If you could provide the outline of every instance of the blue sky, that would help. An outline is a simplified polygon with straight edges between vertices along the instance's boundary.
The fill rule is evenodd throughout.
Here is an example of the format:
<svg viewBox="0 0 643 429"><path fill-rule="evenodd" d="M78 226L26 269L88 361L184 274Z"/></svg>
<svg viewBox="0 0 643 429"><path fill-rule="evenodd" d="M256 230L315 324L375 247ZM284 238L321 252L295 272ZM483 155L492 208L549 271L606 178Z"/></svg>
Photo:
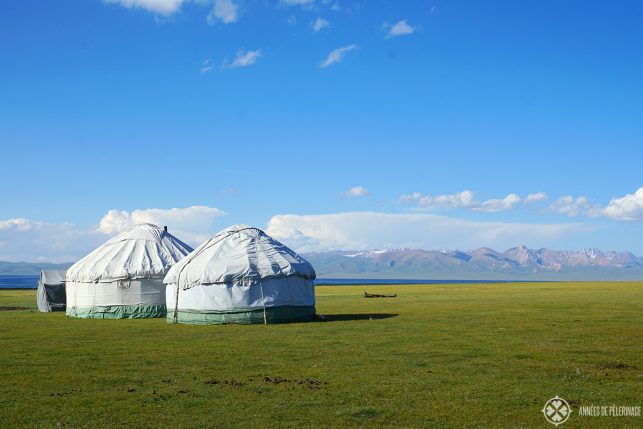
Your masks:
<svg viewBox="0 0 643 429"><path fill-rule="evenodd" d="M446 248L496 247L500 249L523 243L531 247L628 249L642 256L643 178L643 55L642 2L541 1L537 2L422 1L226 0L100 0L46 2L24 0L5 3L0 19L0 137L2 156L0 203L0 260L68 260L77 258L111 234L139 220L165 223L194 244L227 225L243 222L259 226L299 250L399 247Z"/></svg>

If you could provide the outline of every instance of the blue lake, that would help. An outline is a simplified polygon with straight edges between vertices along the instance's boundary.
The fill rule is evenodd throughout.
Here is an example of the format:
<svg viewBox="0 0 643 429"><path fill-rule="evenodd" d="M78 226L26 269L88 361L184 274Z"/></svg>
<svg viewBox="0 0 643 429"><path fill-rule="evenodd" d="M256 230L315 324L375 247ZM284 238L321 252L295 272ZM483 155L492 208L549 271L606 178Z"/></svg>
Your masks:
<svg viewBox="0 0 643 429"><path fill-rule="evenodd" d="M38 275L0 275L0 289L33 289L37 288L39 277Z"/></svg>

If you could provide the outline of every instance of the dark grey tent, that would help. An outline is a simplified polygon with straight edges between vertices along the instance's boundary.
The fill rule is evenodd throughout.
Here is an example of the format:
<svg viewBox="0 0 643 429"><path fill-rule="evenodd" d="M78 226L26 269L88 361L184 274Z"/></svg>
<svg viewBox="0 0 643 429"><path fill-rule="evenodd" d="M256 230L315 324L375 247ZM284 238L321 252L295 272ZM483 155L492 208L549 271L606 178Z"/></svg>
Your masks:
<svg viewBox="0 0 643 429"><path fill-rule="evenodd" d="M37 294L37 302L38 308L41 312L62 311L66 311L66 303L65 280L66 270L42 270L40 276Z"/></svg>

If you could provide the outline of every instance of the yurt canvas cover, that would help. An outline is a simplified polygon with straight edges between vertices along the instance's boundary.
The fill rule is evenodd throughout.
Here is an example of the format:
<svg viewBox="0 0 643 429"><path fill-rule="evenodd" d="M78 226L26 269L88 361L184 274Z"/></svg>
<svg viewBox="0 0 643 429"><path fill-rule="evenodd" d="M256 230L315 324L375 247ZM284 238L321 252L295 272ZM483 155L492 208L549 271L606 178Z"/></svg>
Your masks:
<svg viewBox="0 0 643 429"><path fill-rule="evenodd" d="M67 316L86 318L133 318L164 317L166 313L165 296L165 288L162 281L169 268L189 253L193 249L163 229L151 224L139 224L120 233L102 245L68 269L66 276Z"/></svg>
<svg viewBox="0 0 643 429"><path fill-rule="evenodd" d="M250 323L271 323L312 320L315 314L315 303L314 286L315 272L311 264L281 243L265 234L262 230L245 225L235 225L222 231L204 243L189 255L170 269L164 280L167 285L166 293L168 322L195 324Z"/></svg>
<svg viewBox="0 0 643 429"><path fill-rule="evenodd" d="M43 270L40 274L37 291L37 301L38 309L42 312L65 311L66 302L65 289L65 270Z"/></svg>

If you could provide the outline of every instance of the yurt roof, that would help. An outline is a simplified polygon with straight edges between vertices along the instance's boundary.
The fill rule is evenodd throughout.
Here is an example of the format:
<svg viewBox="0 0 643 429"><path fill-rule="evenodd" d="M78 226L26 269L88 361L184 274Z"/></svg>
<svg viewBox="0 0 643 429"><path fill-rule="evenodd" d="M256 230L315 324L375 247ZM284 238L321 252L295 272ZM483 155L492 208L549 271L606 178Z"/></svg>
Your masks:
<svg viewBox="0 0 643 429"><path fill-rule="evenodd" d="M114 280L163 277L169 268L193 250L190 247L163 229L153 224L140 224L123 231L105 243L77 262L67 270L66 277L67 282L109 282Z"/></svg>
<svg viewBox="0 0 643 429"><path fill-rule="evenodd" d="M49 285L57 285L61 284L65 282L65 276L66 270L41 270L41 280L42 284Z"/></svg>
<svg viewBox="0 0 643 429"><path fill-rule="evenodd" d="M164 280L166 284L179 284L184 290L198 285L217 284L223 283L238 285L250 285L263 280L291 276L297 276L307 279L315 279L315 272L311 264L283 244L269 236L260 229L245 225L235 225L221 231L200 246L184 259L170 269Z"/></svg>

